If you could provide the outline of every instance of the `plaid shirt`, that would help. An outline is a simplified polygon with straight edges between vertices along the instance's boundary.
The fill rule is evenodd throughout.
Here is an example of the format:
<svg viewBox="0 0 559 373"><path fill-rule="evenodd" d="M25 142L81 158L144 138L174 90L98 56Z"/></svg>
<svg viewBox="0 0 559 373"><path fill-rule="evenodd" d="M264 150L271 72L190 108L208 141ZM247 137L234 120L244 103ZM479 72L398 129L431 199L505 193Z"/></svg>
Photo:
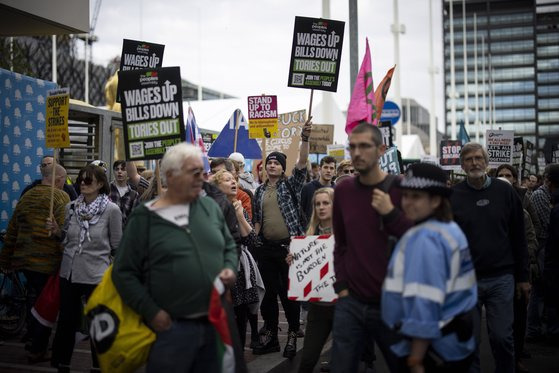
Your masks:
<svg viewBox="0 0 559 373"><path fill-rule="evenodd" d="M289 178L279 180L277 184L277 198L280 210L289 232L290 236L297 236L304 235L304 228L301 223L299 216L301 191L306 181L307 168L299 169L296 166L292 174ZM263 215L262 210L264 193L268 184L266 183L259 186L256 190L254 197L254 209L253 213L254 221L262 225L263 221ZM299 201L293 201L293 198L286 184L288 182Z"/></svg>
<svg viewBox="0 0 559 373"><path fill-rule="evenodd" d="M544 247L546 240L548 236L548 229L550 218L551 211L552 207L551 200L551 194L549 188L545 185L541 185L538 189L534 191L530 197L530 200L538 218L540 223L540 229L536 232L540 247Z"/></svg>
<svg viewBox="0 0 559 373"><path fill-rule="evenodd" d="M138 206L139 200L139 196L138 192L134 190L128 184L128 191L121 197L117 187L114 181L110 183L110 192L109 199L113 202L120 208L122 216L122 228L124 229L127 219L134 207Z"/></svg>

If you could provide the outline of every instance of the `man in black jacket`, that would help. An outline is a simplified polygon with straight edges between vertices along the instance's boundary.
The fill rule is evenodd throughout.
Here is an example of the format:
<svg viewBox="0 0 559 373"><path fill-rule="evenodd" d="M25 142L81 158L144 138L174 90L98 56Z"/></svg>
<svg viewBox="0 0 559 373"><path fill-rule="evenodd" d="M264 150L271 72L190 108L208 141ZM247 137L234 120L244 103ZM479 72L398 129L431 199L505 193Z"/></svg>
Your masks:
<svg viewBox="0 0 559 373"><path fill-rule="evenodd" d="M336 159L330 156L323 157L320 162L320 173L318 179L305 184L301 192L301 207L306 216L308 223L311 217L313 208L312 203L312 199L315 191L320 188L325 187L334 187L334 183L332 180L336 172Z"/></svg>
<svg viewBox="0 0 559 373"><path fill-rule="evenodd" d="M519 299L522 294L528 300L530 288L528 281L529 273L529 263L525 235L523 211L521 201L514 189L506 182L489 177L486 173L489 157L487 152L479 143L467 143L461 150L460 159L461 165L467 176L466 180L454 186L451 201L454 218L467 237L478 281L478 311L474 326L478 345L481 326L481 307L485 306L491 345L497 372L514 372L515 362L513 342L513 302L515 294ZM472 371L480 371L479 346L478 346Z"/></svg>

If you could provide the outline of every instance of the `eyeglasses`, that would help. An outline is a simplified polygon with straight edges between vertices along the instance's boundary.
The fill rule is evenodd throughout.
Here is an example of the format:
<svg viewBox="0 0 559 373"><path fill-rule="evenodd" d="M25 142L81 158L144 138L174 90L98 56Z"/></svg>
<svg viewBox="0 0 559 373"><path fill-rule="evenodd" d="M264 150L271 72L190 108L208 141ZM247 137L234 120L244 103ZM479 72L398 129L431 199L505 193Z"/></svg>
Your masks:
<svg viewBox="0 0 559 373"><path fill-rule="evenodd" d="M93 178L89 177L86 177L81 180L81 183L84 183L86 185L91 185L95 180Z"/></svg>
<svg viewBox="0 0 559 373"><path fill-rule="evenodd" d="M343 172L345 174L350 174L350 173L352 174L356 171L353 169L344 169Z"/></svg>

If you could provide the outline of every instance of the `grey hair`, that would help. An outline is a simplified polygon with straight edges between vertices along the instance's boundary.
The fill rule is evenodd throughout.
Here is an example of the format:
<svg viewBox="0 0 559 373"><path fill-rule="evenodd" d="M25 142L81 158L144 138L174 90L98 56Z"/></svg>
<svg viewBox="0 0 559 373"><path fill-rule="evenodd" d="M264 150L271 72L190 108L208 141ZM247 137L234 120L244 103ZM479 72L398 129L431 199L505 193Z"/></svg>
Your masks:
<svg viewBox="0 0 559 373"><path fill-rule="evenodd" d="M167 173L170 172L173 174L181 170L183 166L184 161L189 158L202 158L202 153L200 148L186 142L182 142L167 149L160 164L160 173L162 184L167 186Z"/></svg>
<svg viewBox="0 0 559 373"><path fill-rule="evenodd" d="M482 151L485 162L487 165L489 162L489 156L486 149L480 144L478 143L473 142L469 142L462 146L462 148L460 154L460 164L463 165L464 163L464 158L467 154L480 150Z"/></svg>

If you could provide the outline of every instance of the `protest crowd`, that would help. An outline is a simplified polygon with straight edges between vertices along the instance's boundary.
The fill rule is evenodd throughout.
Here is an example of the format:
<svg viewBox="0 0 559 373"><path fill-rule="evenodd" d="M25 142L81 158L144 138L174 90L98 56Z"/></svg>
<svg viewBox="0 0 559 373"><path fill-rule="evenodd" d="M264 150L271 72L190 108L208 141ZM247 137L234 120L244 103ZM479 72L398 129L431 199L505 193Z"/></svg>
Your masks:
<svg viewBox="0 0 559 373"><path fill-rule="evenodd" d="M303 338L299 372L312 372L319 363L322 371L357 372L361 364L374 371L376 345L391 372L457 372L480 371L479 351L483 306L490 342L497 372L523 372L524 340L558 342L557 303L559 208L559 164L550 164L543 173L541 186L535 179L518 180L518 170L507 164L489 170L487 149L474 142L463 145L459 159L465 178L452 177L435 164L412 163L403 175L388 174L378 166L385 149L379 129L366 123L355 126L349 136L348 148L351 158L338 163L334 157L324 156L314 172L308 160L309 138L312 126L310 118L303 126L298 157L290 176L286 176L286 154L272 151L263 161L263 177L246 171L244 156L237 152L226 158L211 158L206 169L200 149L184 142L168 149L158 167L159 177L139 172L134 162L118 160L112 164L113 181L108 181L108 163L96 160L83 168L72 186L63 167L45 155L40 166L43 177L24 191L10 221L0 259L2 271L23 271L30 298L25 336L29 362L48 361L61 372L70 371L75 336L82 323L82 300L87 300L112 265L111 279L123 302L135 312L155 336L146 359L146 371L220 371L212 312L209 308L218 279L224 288L224 302L232 311L229 316L233 349L241 349L237 370L242 372L242 350L247 347L256 355L279 353L290 360L296 356L298 339ZM338 299L300 302L289 296L290 270L303 255L289 250L296 237L325 237L334 236L330 252L336 277L330 283ZM53 273L59 274L59 315L51 348L48 344L52 329L44 325L32 306ZM286 345L278 343L279 298L288 326ZM91 335L92 371L99 371L98 346ZM331 335L333 345L329 361L319 362L322 349ZM50 217L48 204L54 170L54 212Z"/></svg>

